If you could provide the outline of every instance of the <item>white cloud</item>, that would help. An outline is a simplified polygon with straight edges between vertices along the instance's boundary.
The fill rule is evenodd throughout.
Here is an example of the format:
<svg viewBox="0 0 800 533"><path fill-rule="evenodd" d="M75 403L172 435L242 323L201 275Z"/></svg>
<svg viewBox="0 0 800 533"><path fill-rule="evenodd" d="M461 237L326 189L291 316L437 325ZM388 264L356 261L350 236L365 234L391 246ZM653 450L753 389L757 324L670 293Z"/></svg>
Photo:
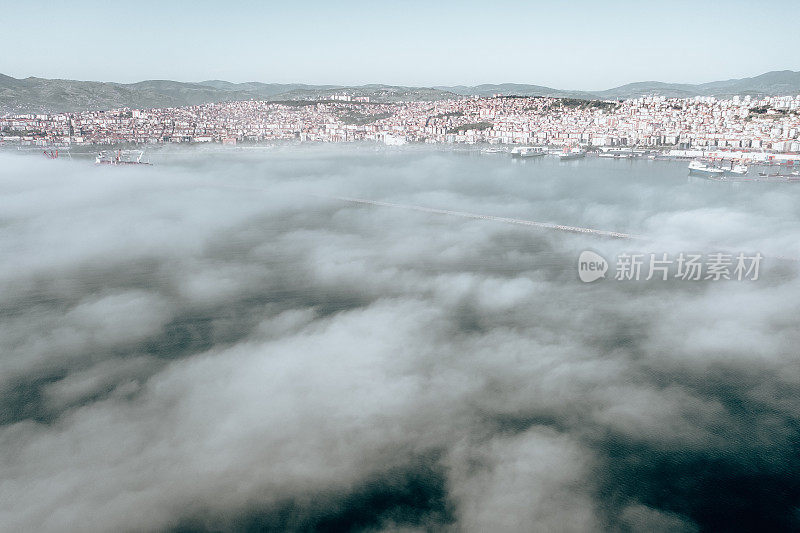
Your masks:
<svg viewBox="0 0 800 533"><path fill-rule="evenodd" d="M254 155L164 151L161 164L149 169L88 169L82 162L62 163L0 154L10 177L1 184L0 287L0 531L164 530L186 523L227 530L249 517L277 527L287 515L308 528L334 518L355 528L486 530L693 530L692 502L711 498L686 472L710 456L716 462L701 474L710 486L724 476L750 475L749 491L779 485L790 492L798 375L794 361L797 278L792 262L774 264L757 283L579 283L575 270L577 254L589 246L609 257L634 245L669 251L680 241L709 242L738 227L743 244L776 250L798 239L796 226L775 220L746 190L719 197L656 182L611 190L597 178L581 189L563 167L512 166L492 180L496 160L424 150L374 151L361 147L288 147ZM342 203L324 195L352 195L487 214L571 223L635 233L646 227L655 234L651 242L610 242L476 220ZM747 468L769 456L766 475ZM781 216L794 216L791 203L778 201ZM634 175L616 173L603 177L615 184ZM673 493L676 485L690 492L689 500ZM742 511L731 503L727 517Z"/></svg>

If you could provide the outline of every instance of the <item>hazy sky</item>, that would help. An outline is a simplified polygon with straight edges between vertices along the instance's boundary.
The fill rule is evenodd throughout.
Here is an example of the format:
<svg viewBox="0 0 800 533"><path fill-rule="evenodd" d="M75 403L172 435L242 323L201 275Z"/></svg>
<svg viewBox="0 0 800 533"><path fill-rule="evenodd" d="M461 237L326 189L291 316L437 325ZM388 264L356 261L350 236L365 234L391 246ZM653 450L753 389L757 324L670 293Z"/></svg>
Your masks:
<svg viewBox="0 0 800 533"><path fill-rule="evenodd" d="M219 78L234 81L295 82L346 84L380 83L423 85L516 82L579 89L602 89L634 81L648 80L700 82L756 75L771 70L800 70L800 33L796 28L797 10L796 0L775 0L767 6L748 1L702 2L582 1L560 2L416 1L384 3L360 1L290 2L227 2L198 0L191 2L138 1L115 4L96 1L57 2L22 2L1 0L5 49L0 56L0 72L17 77L37 76L129 82L157 78L196 81Z"/></svg>

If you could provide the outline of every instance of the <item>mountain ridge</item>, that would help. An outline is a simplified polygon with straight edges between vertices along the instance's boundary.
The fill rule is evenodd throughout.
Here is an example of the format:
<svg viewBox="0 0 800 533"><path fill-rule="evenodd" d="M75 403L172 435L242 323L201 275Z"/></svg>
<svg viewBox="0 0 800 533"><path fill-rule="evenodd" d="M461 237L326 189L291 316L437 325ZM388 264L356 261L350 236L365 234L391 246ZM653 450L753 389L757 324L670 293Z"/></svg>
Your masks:
<svg viewBox="0 0 800 533"><path fill-rule="evenodd" d="M268 83L255 81L236 83L223 80L209 80L198 82L183 82L168 80L145 80L128 84L113 82L86 81L32 77L18 79L0 73L0 113L5 114L32 112L73 112L127 107L132 108L176 107L219 102L249 100L269 100L326 99L339 92L345 91L355 96L368 96L374 101L437 100L447 98L472 96L509 95L611 100L653 95L682 98L700 96L730 97L735 95L772 96L800 94L800 71L783 70L767 72L757 76L692 84L651 81L635 82L604 90L592 91L565 90L530 84L511 83L423 87L370 84L355 86L331 85L316 85L297 83Z"/></svg>

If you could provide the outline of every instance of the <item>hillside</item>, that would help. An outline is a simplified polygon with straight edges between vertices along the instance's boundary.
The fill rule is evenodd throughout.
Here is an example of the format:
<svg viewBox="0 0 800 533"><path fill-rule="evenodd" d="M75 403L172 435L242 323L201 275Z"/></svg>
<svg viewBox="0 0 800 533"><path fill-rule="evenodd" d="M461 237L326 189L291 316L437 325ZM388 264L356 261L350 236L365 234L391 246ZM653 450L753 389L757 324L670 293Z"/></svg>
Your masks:
<svg viewBox="0 0 800 533"><path fill-rule="evenodd" d="M324 99L343 91L356 96L368 96L376 102L431 100L475 95L484 96L495 94L590 99L623 99L649 95L673 97L753 95L754 96L800 94L800 72L786 70L770 72L755 77L718 81L701 84L685 84L650 81L632 83L611 89L596 91L581 91L563 90L537 85L510 83L463 86L408 87L375 84L351 87L328 85L285 84L253 82L235 83L219 80L211 80L195 83L160 80L149 80L130 84L38 78L34 77L19 79L0 74L0 114L31 112L69 112L127 107L138 108L173 107L218 102L255 99L264 100Z"/></svg>

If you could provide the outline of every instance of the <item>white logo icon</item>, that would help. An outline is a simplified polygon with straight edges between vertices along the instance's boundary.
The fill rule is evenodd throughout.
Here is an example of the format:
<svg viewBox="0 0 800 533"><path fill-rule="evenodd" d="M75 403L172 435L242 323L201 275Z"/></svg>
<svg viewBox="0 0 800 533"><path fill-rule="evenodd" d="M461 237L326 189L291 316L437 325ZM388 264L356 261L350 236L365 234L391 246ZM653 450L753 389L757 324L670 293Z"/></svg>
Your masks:
<svg viewBox="0 0 800 533"><path fill-rule="evenodd" d="M600 278L604 278L608 268L608 263L604 257L590 250L586 250L580 253L578 264L578 272L580 280L586 283L592 282Z"/></svg>

